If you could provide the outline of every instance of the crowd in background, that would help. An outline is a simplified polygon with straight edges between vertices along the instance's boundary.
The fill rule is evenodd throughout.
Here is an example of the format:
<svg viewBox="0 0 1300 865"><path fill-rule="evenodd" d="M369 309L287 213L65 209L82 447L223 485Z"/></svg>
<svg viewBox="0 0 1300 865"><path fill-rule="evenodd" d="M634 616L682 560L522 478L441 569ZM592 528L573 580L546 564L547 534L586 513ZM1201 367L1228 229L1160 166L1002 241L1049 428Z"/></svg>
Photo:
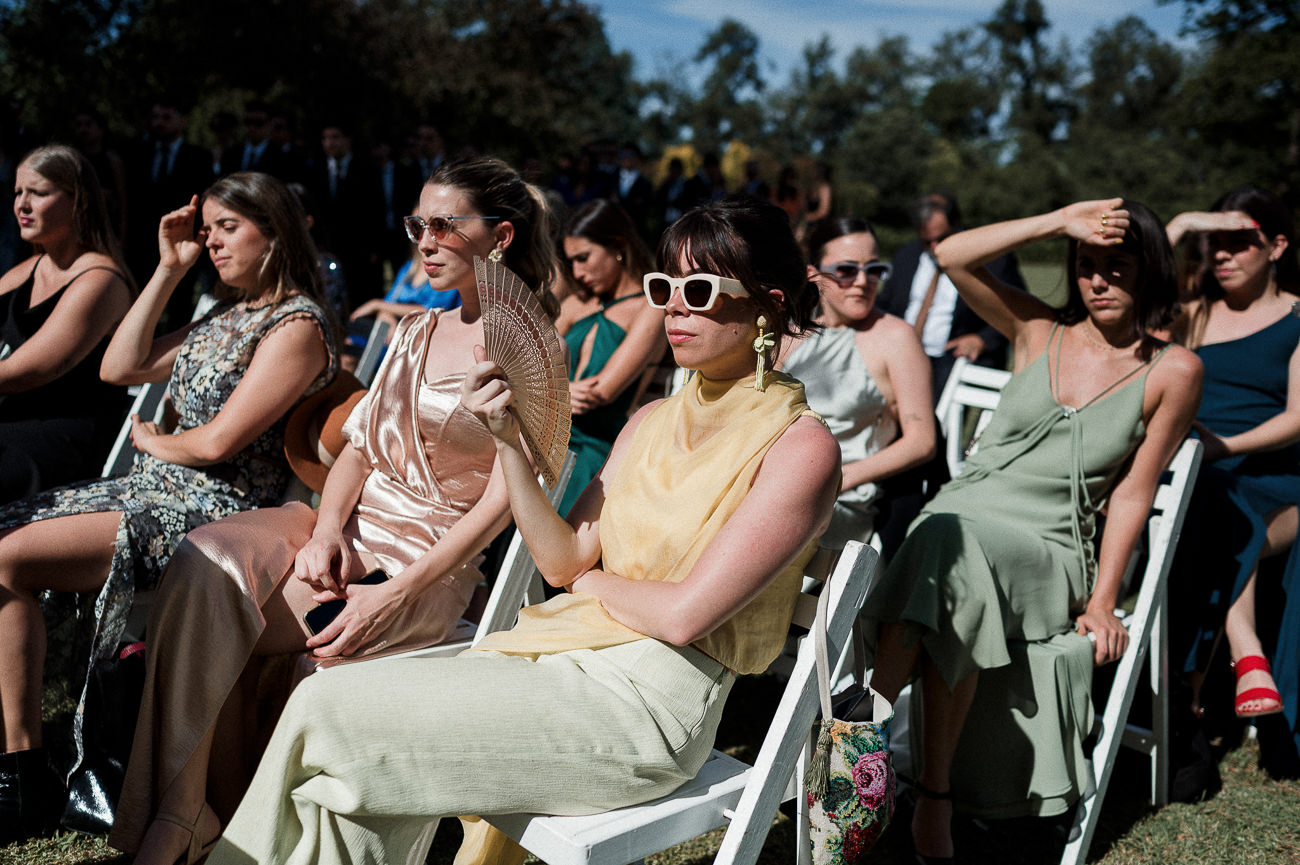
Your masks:
<svg viewBox="0 0 1300 865"><path fill-rule="evenodd" d="M101 180L114 233L123 245L131 272L141 283L154 268L156 220L218 178L236 171L261 171L296 186L315 222L313 238L336 261L346 296L346 313L383 294L412 253L400 220L412 210L424 180L444 160L473 150L445 142L435 122L420 122L382 138L360 139L347 118L327 118L314 127L294 129L288 114L265 102L249 102L240 117L225 111L215 116L201 136L188 128L186 106L159 100L151 105L134 139L112 141L107 119L92 107L79 110L63 130L35 131L0 122L0 187L7 196L13 170L27 148L54 140L70 144L86 155ZM577 151L526 160L520 172L552 193L569 211L590 200L606 199L619 203L632 218L643 240L653 249L663 229L689 208L738 190L775 202L785 210L801 235L831 211L834 194L828 165L808 163L803 179L794 165L783 166L778 176L764 177L759 159L746 160L740 178L726 179L717 153L645 156L635 143L601 139ZM197 292L211 285L212 274L201 266L192 291L177 293L162 322L183 324ZM0 273L17 261L20 250L9 206L0 218Z"/></svg>

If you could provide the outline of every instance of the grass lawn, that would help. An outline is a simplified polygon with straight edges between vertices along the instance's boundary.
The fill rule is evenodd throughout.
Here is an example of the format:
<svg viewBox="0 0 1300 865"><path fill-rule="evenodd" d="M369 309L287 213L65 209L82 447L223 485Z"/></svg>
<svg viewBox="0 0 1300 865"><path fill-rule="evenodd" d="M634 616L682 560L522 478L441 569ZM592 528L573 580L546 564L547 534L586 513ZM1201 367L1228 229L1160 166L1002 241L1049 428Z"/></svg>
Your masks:
<svg viewBox="0 0 1300 865"><path fill-rule="evenodd" d="M1193 805L1176 804L1154 811L1146 801L1147 763L1140 755L1122 750L1102 812L1102 824L1091 850L1093 861L1110 865L1155 865L1162 862L1196 865L1300 865L1300 782L1275 782L1257 768L1258 748L1252 739L1227 747L1220 766L1225 788L1211 800ZM978 824L959 820L955 829L966 863L997 863L1001 865L1033 865L1058 862L1064 839L1057 821L1029 819ZM752 760L760 732L753 719L765 717L779 696L780 683L770 676L742 678L733 690L718 745L742 759ZM127 864L129 859L106 846L101 839L66 833L53 838L0 848L0 865L73 865L77 863ZM707 865L722 839L720 831L650 857L647 865ZM789 816L778 814L759 862L765 865L785 865L793 860L795 829ZM900 807L896 821L867 860L872 865L904 861L907 811ZM456 821L444 821L428 860L431 865L451 865L460 835Z"/></svg>

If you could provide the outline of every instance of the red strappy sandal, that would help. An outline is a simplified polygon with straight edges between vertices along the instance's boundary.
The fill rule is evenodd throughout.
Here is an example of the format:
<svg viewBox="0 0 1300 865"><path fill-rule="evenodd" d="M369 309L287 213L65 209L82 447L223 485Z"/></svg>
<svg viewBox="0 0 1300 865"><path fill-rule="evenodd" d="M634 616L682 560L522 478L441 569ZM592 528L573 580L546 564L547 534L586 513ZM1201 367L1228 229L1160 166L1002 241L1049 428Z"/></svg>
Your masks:
<svg viewBox="0 0 1300 865"><path fill-rule="evenodd" d="M1280 693L1274 688L1256 687L1237 694L1235 700L1235 712L1238 717L1248 718L1279 713L1283 711ZM1241 658L1231 663L1238 681L1248 672L1261 671L1271 676L1271 668L1267 660L1262 655L1249 655ZM1243 706L1256 701L1271 701L1272 705L1260 710L1244 710Z"/></svg>

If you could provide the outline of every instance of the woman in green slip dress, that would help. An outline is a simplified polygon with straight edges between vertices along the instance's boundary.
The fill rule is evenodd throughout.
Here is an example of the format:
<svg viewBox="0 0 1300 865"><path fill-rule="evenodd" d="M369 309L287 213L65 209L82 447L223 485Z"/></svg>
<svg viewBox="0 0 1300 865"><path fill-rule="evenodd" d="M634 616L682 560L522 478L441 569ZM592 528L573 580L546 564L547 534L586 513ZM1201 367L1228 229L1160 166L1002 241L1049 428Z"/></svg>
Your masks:
<svg viewBox="0 0 1300 865"><path fill-rule="evenodd" d="M874 688L891 701L914 675L920 675L924 711L917 807L911 828L920 861L945 861L952 856L950 769L981 672L1009 665L1008 641L1042 641L1075 631L1094 640L1093 662L1102 665L1122 656L1128 635L1114 613L1122 576L1149 510L1160 475L1190 427L1200 394L1201 365L1192 353L1148 335L1167 321L1176 297L1172 255L1159 219L1139 203L1113 199L1076 203L1051 213L990 225L953 235L937 248L938 261L972 309L1014 342L1016 363L998 409L961 475L945 486L922 512L889 568L867 598L864 613L876 623ZM1069 298L1062 311L992 278L982 265L1027 243L1067 237ZM1096 517L1107 509L1106 529L1093 552ZM1006 736L1008 750L1025 737Z"/></svg>

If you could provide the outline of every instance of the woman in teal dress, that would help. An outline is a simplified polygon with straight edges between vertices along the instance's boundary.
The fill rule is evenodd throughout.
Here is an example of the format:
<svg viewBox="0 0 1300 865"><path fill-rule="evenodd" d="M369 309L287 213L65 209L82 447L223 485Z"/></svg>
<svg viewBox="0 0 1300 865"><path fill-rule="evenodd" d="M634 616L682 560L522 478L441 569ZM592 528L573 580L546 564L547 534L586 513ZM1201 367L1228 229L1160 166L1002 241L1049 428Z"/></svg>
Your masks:
<svg viewBox="0 0 1300 865"><path fill-rule="evenodd" d="M593 200L579 207L568 220L563 233L563 249L576 291L562 302L557 328L568 344L570 391L573 419L569 446L577 458L559 513L565 515L608 456L613 442L627 420L643 374L663 356L666 346L662 311L650 307L642 293L641 278L651 267L651 254L640 239L629 215L618 205L606 200Z"/></svg>
<svg viewBox="0 0 1300 865"><path fill-rule="evenodd" d="M1194 415L1200 390L1201 364L1189 351L1146 335L1166 323L1176 296L1172 257L1161 222L1141 204L1115 199L1077 203L1050 213L991 225L954 235L937 247L938 261L973 310L1014 342L1016 363L998 409L962 474L941 489L913 525L905 542L867 599L863 614L876 623L874 688L891 701L914 674L919 676L924 710L917 806L911 831L921 861L945 861L952 856L950 769L981 671L1009 665L1008 641L1041 641L1074 631L1095 639L1094 664L1118 660L1127 645L1127 634L1114 613L1123 572L1145 522L1161 472L1186 434ZM1061 311L990 276L983 264L1033 241L1068 237L1069 300ZM1094 554L1095 521L1100 509L1107 507L1106 529ZM1018 737L1006 735L1008 749Z"/></svg>
<svg viewBox="0 0 1300 865"><path fill-rule="evenodd" d="M1205 255L1196 298L1185 305L1187 313L1177 330L1182 342L1197 353L1205 365L1205 387L1196 427L1206 450L1173 575L1184 589L1170 597L1175 657L1183 658L1197 690L1222 631L1237 677L1234 711L1239 718L1284 713L1288 736L1274 739L1261 726L1261 762L1276 775L1295 775L1300 723L1300 560L1295 547L1297 506L1300 502L1300 320L1294 313L1300 301L1300 275L1289 208L1276 196L1257 187L1242 187L1219 198L1209 212L1180 214L1169 223L1170 240L1176 242L1189 232L1201 236ZM1256 630L1257 576L1261 560L1289 552L1281 571L1282 606L1269 605L1279 615L1277 643L1269 653ZM1261 588L1261 597L1271 597L1278 587L1270 582Z"/></svg>

